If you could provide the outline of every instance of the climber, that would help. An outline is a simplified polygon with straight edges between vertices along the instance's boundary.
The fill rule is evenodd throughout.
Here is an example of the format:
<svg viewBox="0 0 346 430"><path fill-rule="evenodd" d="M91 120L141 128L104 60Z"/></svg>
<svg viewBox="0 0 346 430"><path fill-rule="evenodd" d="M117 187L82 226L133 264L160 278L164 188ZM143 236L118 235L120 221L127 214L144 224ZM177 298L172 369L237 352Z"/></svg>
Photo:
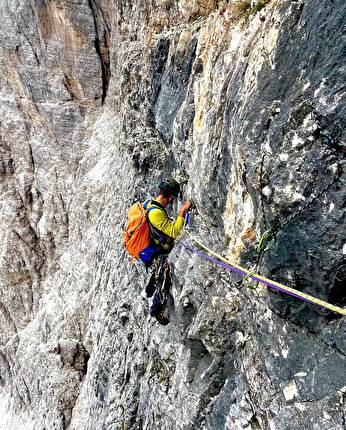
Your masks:
<svg viewBox="0 0 346 430"><path fill-rule="evenodd" d="M167 276L169 269L166 259L173 248L174 242L183 227L186 215L191 206L191 202L186 200L178 212L178 216L175 222L170 221L165 209L180 193L180 186L178 182L171 177L162 181L158 188L158 195L148 203L147 208L150 209L148 213L148 218L151 238L159 247L159 251L155 254L156 259L160 256L160 262L153 270L150 275L146 290L147 297L152 297L154 294L153 303L151 310L151 316L155 317L161 324L166 324L170 321L163 317L165 305L165 294L167 290Z"/></svg>
<svg viewBox="0 0 346 430"><path fill-rule="evenodd" d="M175 224L170 220L166 212L165 207L175 199L180 194L180 185L175 179L170 178L162 181L159 186L158 191L158 195L155 199L151 200L147 206L149 210L148 220L149 222L151 236L155 243L161 245L162 252L166 257L170 252L174 245L174 239L176 239L183 227L186 214L190 208L191 202L186 200L180 209Z"/></svg>

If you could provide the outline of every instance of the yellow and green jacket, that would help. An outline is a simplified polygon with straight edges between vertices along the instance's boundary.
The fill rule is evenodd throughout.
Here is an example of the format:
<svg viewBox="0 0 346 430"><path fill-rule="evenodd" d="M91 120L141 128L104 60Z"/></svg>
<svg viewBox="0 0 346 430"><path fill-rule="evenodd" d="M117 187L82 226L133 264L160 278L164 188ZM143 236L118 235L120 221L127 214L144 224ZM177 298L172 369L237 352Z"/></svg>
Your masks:
<svg viewBox="0 0 346 430"><path fill-rule="evenodd" d="M163 250L168 252L172 249L174 245L174 241L178 236L184 224L184 217L178 216L175 223L170 220L166 212L165 207L163 204L155 200L150 200L146 207L148 210L149 208L148 216L150 228L151 236L157 244L161 243Z"/></svg>

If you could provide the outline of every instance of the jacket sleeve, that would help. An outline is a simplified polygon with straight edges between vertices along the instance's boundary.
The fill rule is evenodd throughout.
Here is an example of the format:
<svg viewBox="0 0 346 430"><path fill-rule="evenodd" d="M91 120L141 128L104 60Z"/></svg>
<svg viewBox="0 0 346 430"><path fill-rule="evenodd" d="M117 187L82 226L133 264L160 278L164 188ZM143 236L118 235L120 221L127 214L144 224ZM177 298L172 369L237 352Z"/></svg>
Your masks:
<svg viewBox="0 0 346 430"><path fill-rule="evenodd" d="M154 227L155 227L166 235L170 236L171 238L176 239L180 232L184 224L184 217L178 216L175 223L170 220L164 210L157 209L153 209L149 214L149 220Z"/></svg>

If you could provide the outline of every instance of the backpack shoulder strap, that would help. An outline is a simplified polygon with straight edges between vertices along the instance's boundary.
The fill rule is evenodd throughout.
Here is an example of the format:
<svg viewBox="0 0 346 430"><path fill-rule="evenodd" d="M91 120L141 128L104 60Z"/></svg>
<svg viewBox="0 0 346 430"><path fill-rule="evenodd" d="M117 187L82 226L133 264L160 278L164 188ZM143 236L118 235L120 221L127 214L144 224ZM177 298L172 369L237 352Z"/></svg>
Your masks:
<svg viewBox="0 0 346 430"><path fill-rule="evenodd" d="M143 203L143 208L146 210L149 203L150 202L152 201L149 199L147 200Z"/></svg>
<svg viewBox="0 0 346 430"><path fill-rule="evenodd" d="M157 206L154 202L153 205L148 209L147 214L147 220L149 225L151 237L154 239L158 240L162 243L164 244L172 241L172 238L161 231L152 224L149 219L149 213L153 210L158 210L164 212L166 212L165 211L164 207Z"/></svg>
<svg viewBox="0 0 346 430"><path fill-rule="evenodd" d="M150 200L151 205L149 209L150 212L153 209L162 210L160 211L165 211L165 209L164 205L160 204L161 203L154 201L156 200Z"/></svg>

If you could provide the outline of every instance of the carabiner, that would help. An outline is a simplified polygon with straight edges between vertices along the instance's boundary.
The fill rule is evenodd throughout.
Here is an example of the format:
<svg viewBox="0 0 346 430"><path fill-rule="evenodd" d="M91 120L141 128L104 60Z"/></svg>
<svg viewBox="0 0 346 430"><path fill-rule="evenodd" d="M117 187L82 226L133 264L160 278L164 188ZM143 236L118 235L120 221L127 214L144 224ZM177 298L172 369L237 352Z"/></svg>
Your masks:
<svg viewBox="0 0 346 430"><path fill-rule="evenodd" d="M271 230L267 230L262 236L258 245L257 251L259 255L262 251L264 252L268 251L271 247L275 241L276 239L274 232ZM266 240L269 240L270 237L271 239L266 248L262 249Z"/></svg>
<svg viewBox="0 0 346 430"><path fill-rule="evenodd" d="M254 290L258 287L259 283L259 281L254 281L256 282L252 285L250 285L250 281L249 280L256 272L257 271L253 270L246 275L243 281L244 285L249 289Z"/></svg>

